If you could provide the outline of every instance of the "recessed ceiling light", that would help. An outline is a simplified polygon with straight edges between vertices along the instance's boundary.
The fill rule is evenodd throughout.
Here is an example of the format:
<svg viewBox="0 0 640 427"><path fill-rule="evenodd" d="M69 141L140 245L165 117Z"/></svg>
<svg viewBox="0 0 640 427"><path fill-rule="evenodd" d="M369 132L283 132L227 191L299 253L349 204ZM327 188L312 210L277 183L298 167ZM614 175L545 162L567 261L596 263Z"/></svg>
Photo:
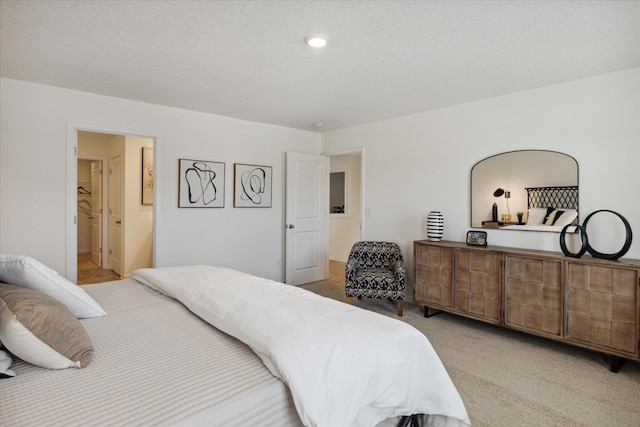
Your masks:
<svg viewBox="0 0 640 427"><path fill-rule="evenodd" d="M313 35L309 35L304 39L306 44L310 46L315 48L319 48L323 47L327 45L327 37L323 35L319 34L311 34Z"/></svg>
<svg viewBox="0 0 640 427"><path fill-rule="evenodd" d="M316 122L312 125L317 128L322 128L324 125L324 123L320 122Z"/></svg>

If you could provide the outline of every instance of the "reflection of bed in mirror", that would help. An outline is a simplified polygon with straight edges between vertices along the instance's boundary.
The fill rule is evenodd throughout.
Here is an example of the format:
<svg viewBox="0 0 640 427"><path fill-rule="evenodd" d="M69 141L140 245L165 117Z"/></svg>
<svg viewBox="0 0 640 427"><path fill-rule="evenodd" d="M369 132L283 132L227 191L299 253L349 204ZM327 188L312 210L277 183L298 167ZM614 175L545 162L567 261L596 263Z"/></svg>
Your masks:
<svg viewBox="0 0 640 427"><path fill-rule="evenodd" d="M516 225L506 224L501 229L513 229L535 231L544 231L561 232L564 227L569 224L578 225L578 200L579 198L577 186L551 186L549 187L526 187L528 207L526 223ZM569 227L567 231L571 232L575 231L575 227Z"/></svg>
<svg viewBox="0 0 640 427"><path fill-rule="evenodd" d="M555 225L541 225L541 218L536 224L528 219L529 210L550 207L566 209L577 209L578 195L578 164L575 158L563 153L545 150L520 150L496 154L481 160L472 167L470 174L470 227L501 229L501 230L554 231L560 232L562 227ZM558 191L570 191L574 199L567 204L558 204L555 200ZM516 222L519 211L524 214L521 222ZM527 188L532 189L531 196L534 200L530 200ZM547 204L546 199L536 200L542 195L550 200ZM493 210L494 203L497 215Z"/></svg>

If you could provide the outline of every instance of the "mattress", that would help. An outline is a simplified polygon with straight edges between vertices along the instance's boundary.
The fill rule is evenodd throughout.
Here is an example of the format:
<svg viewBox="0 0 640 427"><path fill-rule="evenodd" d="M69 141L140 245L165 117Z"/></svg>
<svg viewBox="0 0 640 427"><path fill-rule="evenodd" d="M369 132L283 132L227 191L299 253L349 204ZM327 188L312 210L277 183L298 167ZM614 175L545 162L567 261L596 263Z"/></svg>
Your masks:
<svg viewBox="0 0 640 427"><path fill-rule="evenodd" d="M93 359L85 369L47 370L16 360L13 368L17 377L0 381L0 426L78 426L127 425L296 426L302 425L287 386L272 375L249 347L202 321L181 304L131 279L82 286L107 312L108 316L81 320L91 337L95 351Z"/></svg>

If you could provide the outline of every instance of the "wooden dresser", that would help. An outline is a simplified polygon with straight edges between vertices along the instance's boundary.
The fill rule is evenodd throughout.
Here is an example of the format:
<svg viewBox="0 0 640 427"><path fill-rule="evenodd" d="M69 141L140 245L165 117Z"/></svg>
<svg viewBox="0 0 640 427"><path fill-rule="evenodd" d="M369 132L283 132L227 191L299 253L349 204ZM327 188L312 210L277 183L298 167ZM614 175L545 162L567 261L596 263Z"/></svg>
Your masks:
<svg viewBox="0 0 640 427"><path fill-rule="evenodd" d="M472 246L456 242L419 240L414 242L414 258L415 302L425 305L425 316L430 317L430 308L460 315L602 352L611 355L611 370L617 373L626 358L640 361L640 260L627 260L609 261L586 256L578 259L565 256L561 253L488 246L484 247Z"/></svg>

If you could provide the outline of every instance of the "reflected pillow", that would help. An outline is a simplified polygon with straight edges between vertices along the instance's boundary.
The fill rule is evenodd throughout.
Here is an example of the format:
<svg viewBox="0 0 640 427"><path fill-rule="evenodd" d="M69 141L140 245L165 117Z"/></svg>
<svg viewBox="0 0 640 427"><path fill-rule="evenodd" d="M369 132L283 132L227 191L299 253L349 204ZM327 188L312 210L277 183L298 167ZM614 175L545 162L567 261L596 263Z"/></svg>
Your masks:
<svg viewBox="0 0 640 427"><path fill-rule="evenodd" d="M530 208L528 212L527 225L541 225L543 222L547 213L547 208Z"/></svg>
<svg viewBox="0 0 640 427"><path fill-rule="evenodd" d="M544 225L548 225L559 226L564 227L564 226L572 223L576 219L577 215L577 211L573 209L557 209L559 210L554 210L550 213L545 222Z"/></svg>
<svg viewBox="0 0 640 427"><path fill-rule="evenodd" d="M79 286L74 284L50 268L29 256L18 255L0 254L0 281L35 290L50 296L63 304L78 318L87 318L103 316L107 314L98 303Z"/></svg>
<svg viewBox="0 0 640 427"><path fill-rule="evenodd" d="M50 369L82 368L86 366L92 358L94 350L90 337L82 324L64 305L47 295L27 288L1 283L0 288L0 339L5 347L15 356L29 363Z"/></svg>

